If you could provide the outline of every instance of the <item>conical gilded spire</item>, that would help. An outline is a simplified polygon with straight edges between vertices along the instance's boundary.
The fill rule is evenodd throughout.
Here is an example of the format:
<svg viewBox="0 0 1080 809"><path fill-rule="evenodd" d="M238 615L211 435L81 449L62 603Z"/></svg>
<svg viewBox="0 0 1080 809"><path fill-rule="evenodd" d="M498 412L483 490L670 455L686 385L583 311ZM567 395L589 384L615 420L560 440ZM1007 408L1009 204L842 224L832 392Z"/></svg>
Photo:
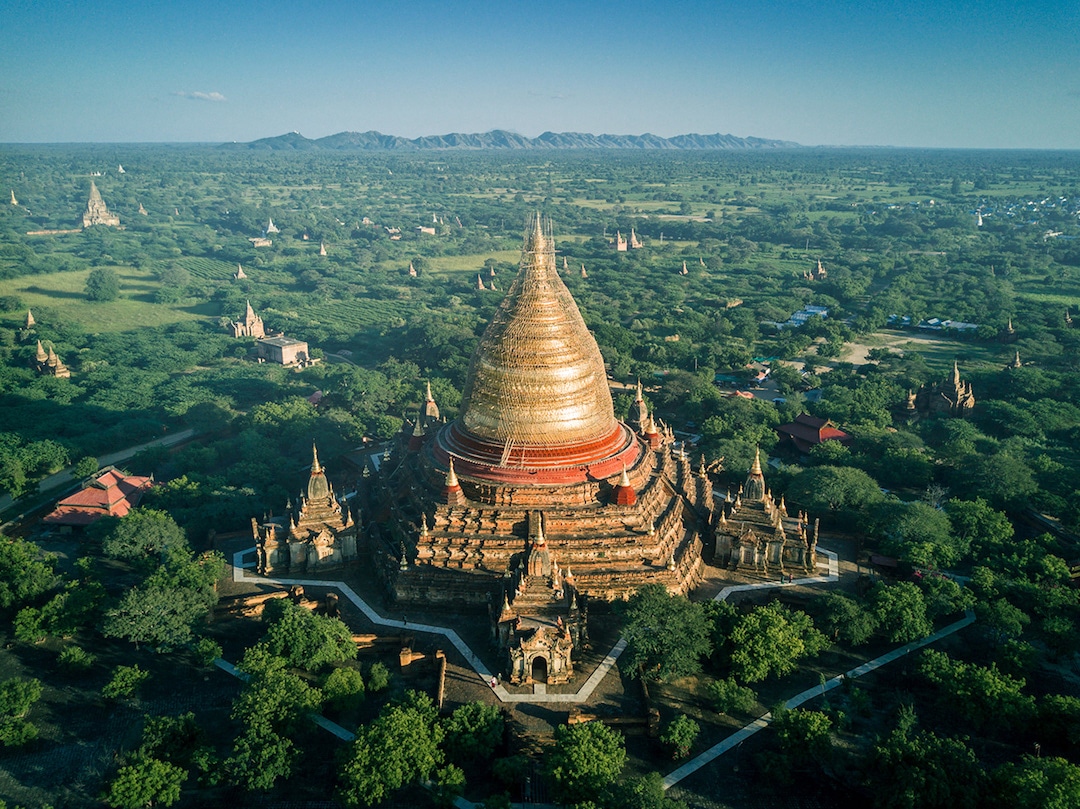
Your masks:
<svg viewBox="0 0 1080 809"><path fill-rule="evenodd" d="M323 469L319 461L316 448L313 441L312 452L313 450L313 458L309 480L306 493L307 502L317 501L330 497L330 488Z"/></svg>
<svg viewBox="0 0 1080 809"><path fill-rule="evenodd" d="M557 446L574 445L607 438L618 430L601 354L570 293L556 271L553 239L539 213L532 222L525 241L519 272L481 340L470 367L464 393L461 420L466 431L477 438L501 444Z"/></svg>

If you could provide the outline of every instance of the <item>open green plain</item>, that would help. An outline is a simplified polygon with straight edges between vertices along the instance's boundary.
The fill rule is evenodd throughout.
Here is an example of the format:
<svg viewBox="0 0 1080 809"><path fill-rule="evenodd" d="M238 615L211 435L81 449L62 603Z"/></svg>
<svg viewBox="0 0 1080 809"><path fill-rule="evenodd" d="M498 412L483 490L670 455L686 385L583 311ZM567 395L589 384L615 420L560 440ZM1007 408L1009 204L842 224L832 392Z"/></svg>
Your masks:
<svg viewBox="0 0 1080 809"><path fill-rule="evenodd" d="M693 806L789 806L795 792L806 806L885 806L879 786L894 774L875 747L893 742L903 706L913 706L919 721L907 751L938 750L952 767L977 762L968 790L949 805L1000 806L985 774L1008 764L1030 768L1036 739L1046 760L1080 764L1067 722L1079 721L1080 608L1067 571L1080 555L1068 536L1080 528L1080 329L1066 325L1066 310L1080 323L1080 164L1074 154L871 149L703 153L277 153L185 146L0 147L0 175L21 203L0 205L0 489L27 493L46 475L77 460L192 428L197 440L170 451L146 451L129 460L130 472L157 476L146 504L175 518L198 551L210 548L209 534L250 536L252 517L281 511L308 482L312 440L339 493L361 480L345 462L351 450L395 436L420 405L428 381L445 416L456 416L472 352L518 265L524 223L538 210L550 218L570 288L617 384L646 383L648 404L668 425L701 437L693 452L715 466L714 487L737 490L757 449L781 465L768 471L770 489L821 522L824 546L842 551L843 582L859 619L883 607L877 584L856 579L857 550L897 556L901 567L948 568L969 577L980 621L945 648L978 672L932 680L917 659L812 704L817 747L770 730L679 786ZM46 679L44 697L30 715L43 734L25 748L0 751L0 801L92 807L136 746L143 713L177 716L190 707L212 724L206 765L219 780L187 778L178 806L286 804L329 800L337 783L335 743L304 726L286 734L301 757L267 789L248 791L241 776L264 768L224 766L240 731L228 719L239 683L194 664L190 649L162 654L102 634L102 615L139 581L137 572L63 537L48 548L62 552L68 576L30 605L104 581L102 602L42 645L17 639L9 613L0 672ZM664 725L682 709L705 726L693 755L735 726L713 694L736 671L730 650L719 649L694 673L653 689ZM846 666L896 645L881 621L866 647L847 645L848 620L834 621L838 642L790 674L761 681L740 720ZM269 328L306 341L322 362L298 371L253 361L253 340L231 338L221 320L240 318L249 301ZM978 401L968 419L906 415L905 393L945 380L955 360ZM805 457L780 445L775 427L804 413L830 420L855 438L849 449L828 442ZM152 684L111 711L100 692L117 661L143 661ZM94 180L125 230L98 227L70 235L28 236L27 231L73 228ZM627 775L670 771L675 762L650 739L632 737ZM924 576L903 608L933 605L940 624L964 607ZM832 625L819 588L783 589L787 605L823 628ZM886 328L892 314L977 322L966 334ZM750 401L713 384L718 373L751 389L756 357L775 357L771 382ZM232 638L225 620L208 629L235 662L264 626L250 621ZM31 367L37 339L53 346L72 372L70 380L37 375ZM87 301L86 280L94 269L113 270L121 283L116 301ZM359 730L406 684L397 677L347 720ZM99 655L81 678L58 666L58 653L75 645ZM486 758L469 770L469 798L488 798L496 779ZM586 707L637 716L639 691L626 674L625 700ZM777 326L807 304L829 310L797 329ZM645 248L617 254L610 239L635 229ZM919 760L890 795L940 770ZM475 289L489 259L496 264L499 292ZM1030 525L1032 509L1060 521L1053 537ZM280 230L269 247L251 246L271 218ZM597 607L598 618L615 638L622 618ZM49 783L50 760L72 775L62 787ZM431 796L412 791L396 796L401 805L426 805ZM566 717L533 712L524 723L538 728ZM377 505L361 516L366 526L384 519ZM28 308L39 321L31 331L21 329ZM623 416L632 398L623 392L614 403ZM520 782L509 781L510 798L524 799ZM806 279L820 259L828 277ZM1023 367L1004 370L1018 350Z"/></svg>

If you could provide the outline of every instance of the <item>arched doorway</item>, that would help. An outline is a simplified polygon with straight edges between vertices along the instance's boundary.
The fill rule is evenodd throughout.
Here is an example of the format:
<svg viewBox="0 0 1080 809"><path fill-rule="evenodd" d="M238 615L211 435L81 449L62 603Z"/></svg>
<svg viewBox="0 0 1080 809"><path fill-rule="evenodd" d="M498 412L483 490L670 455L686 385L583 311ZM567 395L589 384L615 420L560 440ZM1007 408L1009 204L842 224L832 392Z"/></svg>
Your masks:
<svg viewBox="0 0 1080 809"><path fill-rule="evenodd" d="M547 684L548 666L546 658L542 656L537 656L532 659L531 678L534 683L538 683Z"/></svg>

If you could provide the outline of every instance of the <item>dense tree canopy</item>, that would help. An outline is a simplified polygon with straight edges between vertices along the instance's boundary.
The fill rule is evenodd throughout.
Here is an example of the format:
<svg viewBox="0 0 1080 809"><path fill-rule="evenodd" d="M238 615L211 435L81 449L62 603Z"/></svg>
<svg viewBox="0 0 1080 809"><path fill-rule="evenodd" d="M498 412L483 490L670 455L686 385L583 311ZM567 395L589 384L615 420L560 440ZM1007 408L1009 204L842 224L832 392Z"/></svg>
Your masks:
<svg viewBox="0 0 1080 809"><path fill-rule="evenodd" d="M647 585L640 588L625 605L624 637L628 640L623 664L630 676L637 676L639 670L646 678L662 681L698 672L701 668L701 659L711 654L711 626L702 608L683 596L672 595L663 585Z"/></svg>

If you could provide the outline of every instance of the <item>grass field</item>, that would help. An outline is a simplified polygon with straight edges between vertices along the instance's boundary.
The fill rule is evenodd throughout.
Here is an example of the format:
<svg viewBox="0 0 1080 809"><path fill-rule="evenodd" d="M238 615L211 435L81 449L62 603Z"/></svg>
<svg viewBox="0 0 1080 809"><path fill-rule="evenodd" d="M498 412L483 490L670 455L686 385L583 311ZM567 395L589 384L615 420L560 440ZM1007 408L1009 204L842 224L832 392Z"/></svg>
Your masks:
<svg viewBox="0 0 1080 809"><path fill-rule="evenodd" d="M502 263L509 263L516 266L520 258L520 250L506 250L487 253L452 256L438 256L425 258L429 268L427 272L432 275L448 276L473 274L481 271L486 260L490 258ZM394 259L381 262L377 267L388 272L399 270L408 265L406 259Z"/></svg>
<svg viewBox="0 0 1080 809"><path fill-rule="evenodd" d="M950 369L955 359L965 366L967 370L980 365L1001 367L1008 359L1010 350L1007 346L979 344L959 341L931 333L881 331L862 337L856 342L846 344L841 360L859 365L866 363L867 352L873 348L884 348L903 353L913 350L925 359L928 366L938 372L945 372Z"/></svg>
<svg viewBox="0 0 1080 809"><path fill-rule="evenodd" d="M46 307L62 310L64 319L92 333L126 331L134 328L159 326L177 322L195 320L211 314L210 307L195 307L154 303L151 296L157 288L151 271L129 267L112 267L121 278L121 298L108 302L91 302L85 299L84 290L90 270L86 270L30 276L0 281L0 295L17 295L30 310ZM25 312L20 312L15 319L21 321L25 316Z"/></svg>

